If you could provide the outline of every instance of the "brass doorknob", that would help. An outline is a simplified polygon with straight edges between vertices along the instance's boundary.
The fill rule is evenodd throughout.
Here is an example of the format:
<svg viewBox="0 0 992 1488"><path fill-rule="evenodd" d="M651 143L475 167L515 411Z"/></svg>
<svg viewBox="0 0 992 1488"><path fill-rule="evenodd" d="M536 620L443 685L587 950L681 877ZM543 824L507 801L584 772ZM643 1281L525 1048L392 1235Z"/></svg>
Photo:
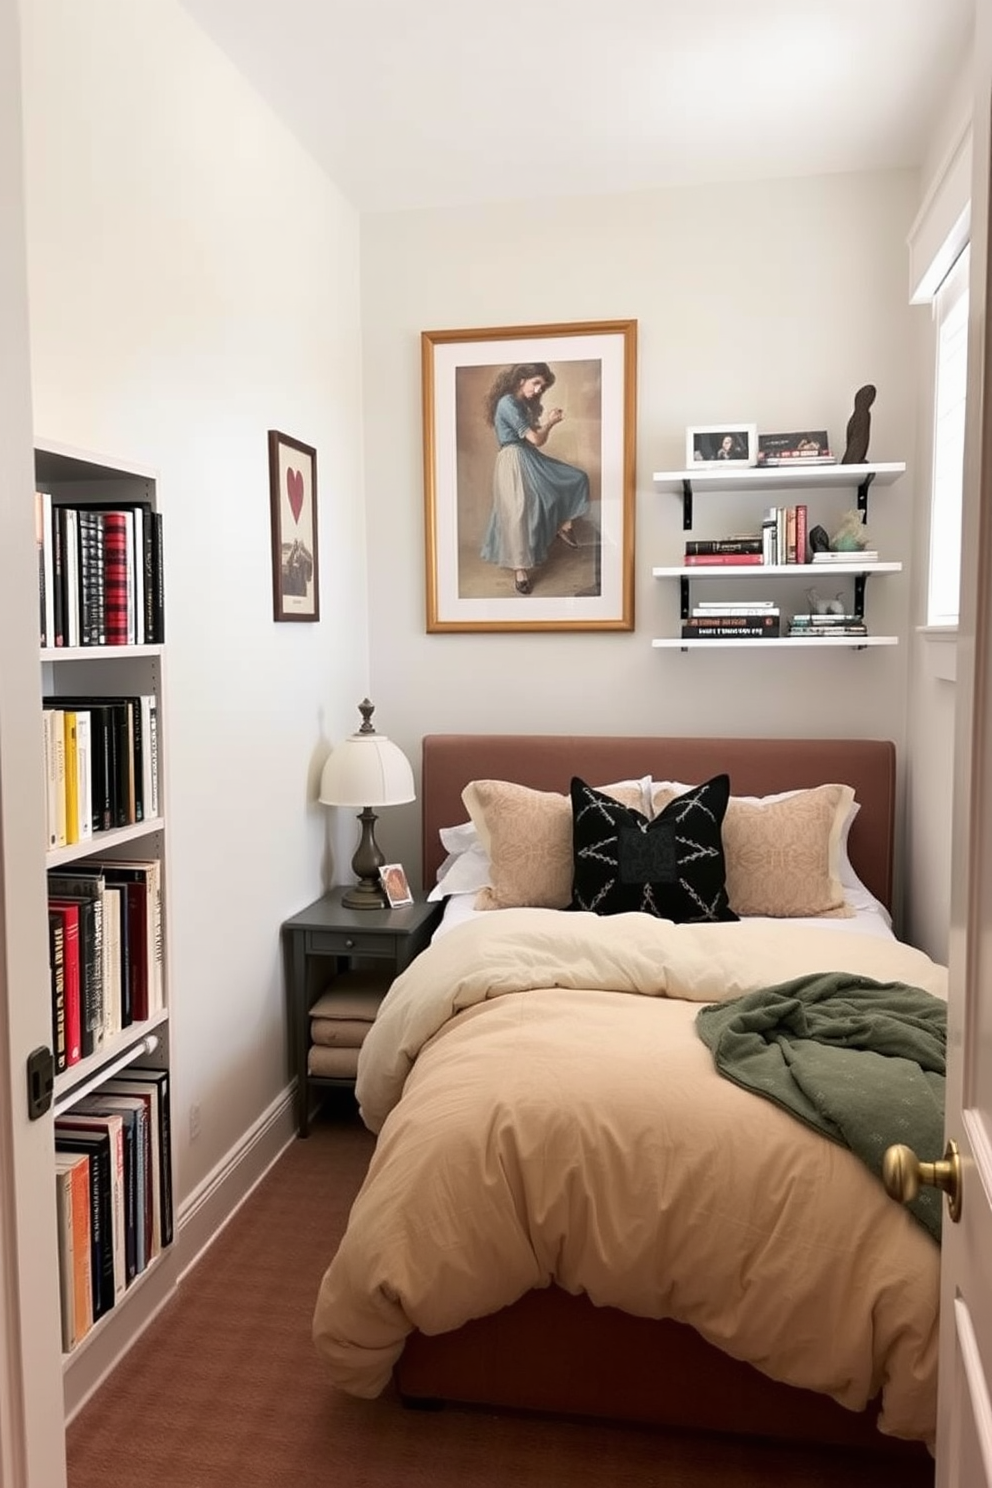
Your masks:
<svg viewBox="0 0 992 1488"><path fill-rule="evenodd" d="M937 1186L947 1195L949 1216L953 1223L960 1219L962 1204L962 1166L956 1142L949 1140L942 1160L934 1162L921 1162L911 1147L900 1144L887 1149L882 1160L882 1179L887 1192L891 1197L904 1204L911 1203L917 1196L921 1186Z"/></svg>

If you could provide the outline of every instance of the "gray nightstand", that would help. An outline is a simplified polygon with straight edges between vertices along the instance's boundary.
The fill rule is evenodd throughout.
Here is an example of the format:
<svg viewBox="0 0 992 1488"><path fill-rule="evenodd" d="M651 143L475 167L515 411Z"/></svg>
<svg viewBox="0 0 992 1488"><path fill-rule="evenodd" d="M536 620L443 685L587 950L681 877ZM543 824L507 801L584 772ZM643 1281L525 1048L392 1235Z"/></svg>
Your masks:
<svg viewBox="0 0 992 1488"><path fill-rule="evenodd" d="M290 1044L297 1080L297 1116L299 1136L308 1136L311 1087L354 1087L352 1079L310 1075L307 1068L310 1043L310 1007L320 994L334 989L334 979L341 977L343 990L348 972L361 965L374 971L383 997L393 979L424 949L441 917L443 904L420 901L405 907L377 910L350 910L340 903L344 889L336 888L284 922L281 928L287 983Z"/></svg>

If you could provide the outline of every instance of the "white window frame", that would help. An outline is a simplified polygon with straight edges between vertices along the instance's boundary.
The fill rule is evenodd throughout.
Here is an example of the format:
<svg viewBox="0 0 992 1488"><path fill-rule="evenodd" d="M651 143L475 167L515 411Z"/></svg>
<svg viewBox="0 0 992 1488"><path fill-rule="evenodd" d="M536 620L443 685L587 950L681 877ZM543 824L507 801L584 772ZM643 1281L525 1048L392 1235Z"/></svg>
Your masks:
<svg viewBox="0 0 992 1488"><path fill-rule="evenodd" d="M962 506L963 502L964 443L967 380L968 280L970 253L966 244L933 296L935 378L926 628L956 632L959 616Z"/></svg>

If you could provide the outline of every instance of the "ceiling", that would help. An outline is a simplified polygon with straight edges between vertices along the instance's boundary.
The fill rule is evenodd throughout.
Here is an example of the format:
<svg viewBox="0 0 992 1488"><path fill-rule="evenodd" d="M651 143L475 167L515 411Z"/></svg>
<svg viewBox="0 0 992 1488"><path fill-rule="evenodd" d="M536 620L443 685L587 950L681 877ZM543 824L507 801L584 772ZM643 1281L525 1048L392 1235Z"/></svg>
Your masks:
<svg viewBox="0 0 992 1488"><path fill-rule="evenodd" d="M245 75L358 210L377 211L644 189L681 183L738 180L917 166L936 109L969 44L975 0L613 0L217 0L183 0L186 9Z"/></svg>

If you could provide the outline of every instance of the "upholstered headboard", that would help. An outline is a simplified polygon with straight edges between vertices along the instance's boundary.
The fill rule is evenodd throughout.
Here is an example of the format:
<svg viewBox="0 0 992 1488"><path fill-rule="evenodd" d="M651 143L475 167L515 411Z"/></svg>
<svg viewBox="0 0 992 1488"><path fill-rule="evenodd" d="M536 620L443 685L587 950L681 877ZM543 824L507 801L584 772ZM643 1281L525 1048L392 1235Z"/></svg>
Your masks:
<svg viewBox="0 0 992 1488"><path fill-rule="evenodd" d="M573 774L594 785L644 776L695 783L728 772L734 795L762 795L837 782L852 786L860 806L848 839L848 856L861 881L883 903L891 909L896 785L895 747L889 740L678 738L589 736L436 734L424 736L422 765L423 849L424 886L432 885L444 853L438 830L469 819L460 794L471 779L505 779L536 789L568 793Z"/></svg>

